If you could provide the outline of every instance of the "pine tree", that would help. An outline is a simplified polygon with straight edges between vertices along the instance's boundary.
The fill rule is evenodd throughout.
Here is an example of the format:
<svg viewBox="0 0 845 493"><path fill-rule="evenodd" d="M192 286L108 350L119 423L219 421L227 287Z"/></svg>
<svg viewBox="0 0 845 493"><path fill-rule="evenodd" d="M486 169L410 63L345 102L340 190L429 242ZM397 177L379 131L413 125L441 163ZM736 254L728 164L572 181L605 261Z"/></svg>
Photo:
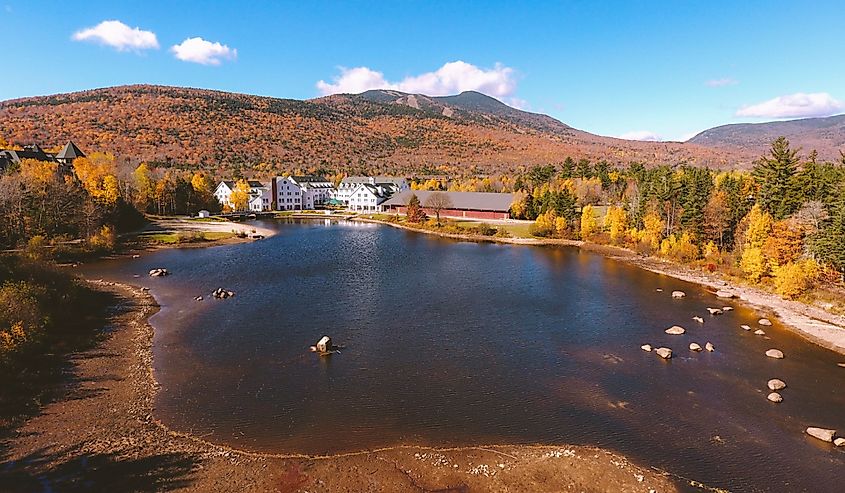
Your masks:
<svg viewBox="0 0 845 493"><path fill-rule="evenodd" d="M801 204L796 176L798 163L797 150L792 150L788 140L784 137L780 137L771 144L770 157L764 156L757 161L752 171L752 176L758 181L759 189L757 196L757 201L765 211L769 213L776 219L784 219L798 209Z"/></svg>

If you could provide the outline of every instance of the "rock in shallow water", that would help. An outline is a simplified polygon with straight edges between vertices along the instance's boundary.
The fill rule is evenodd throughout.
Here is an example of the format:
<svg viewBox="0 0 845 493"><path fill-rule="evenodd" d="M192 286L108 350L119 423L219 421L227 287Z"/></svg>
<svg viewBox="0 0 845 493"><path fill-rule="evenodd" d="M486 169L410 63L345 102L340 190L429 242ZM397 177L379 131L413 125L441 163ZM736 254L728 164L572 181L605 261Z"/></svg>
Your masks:
<svg viewBox="0 0 845 493"><path fill-rule="evenodd" d="M645 344L641 346L641 348L643 351L650 352L652 351L652 346L649 344Z"/></svg>
<svg viewBox="0 0 845 493"><path fill-rule="evenodd" d="M763 318L762 318L758 320L758 324L764 326L771 326L772 324L772 323L769 319Z"/></svg>
<svg viewBox="0 0 845 493"><path fill-rule="evenodd" d="M725 298L729 299L737 296L732 292L725 290L720 290L716 292L716 296L720 298Z"/></svg>
<svg viewBox="0 0 845 493"><path fill-rule="evenodd" d="M714 346L711 342L707 342L705 346L705 349L710 352L712 352L715 350Z"/></svg>
<svg viewBox="0 0 845 493"><path fill-rule="evenodd" d="M832 442L837 431L830 429L826 429L814 427L809 427L805 430L807 434L813 437L826 442Z"/></svg>
<svg viewBox="0 0 845 493"><path fill-rule="evenodd" d="M672 294L672 298L677 299L683 298L686 296L685 292L681 291L673 291Z"/></svg>
<svg viewBox="0 0 845 493"><path fill-rule="evenodd" d="M692 318L695 321L699 323L704 323L704 319L701 317L696 316Z"/></svg>
<svg viewBox="0 0 845 493"><path fill-rule="evenodd" d="M779 379L772 379L767 382L767 384L768 388L773 391L777 391L786 388L786 383Z"/></svg>
<svg viewBox="0 0 845 493"><path fill-rule="evenodd" d="M779 359L783 359L785 357L784 356L783 352L777 349L770 349L766 351L765 355L771 358Z"/></svg>
<svg viewBox="0 0 845 493"><path fill-rule="evenodd" d="M667 334L674 335L681 335L685 333L685 329L682 327L675 325L665 330L666 335Z"/></svg>
<svg viewBox="0 0 845 493"><path fill-rule="evenodd" d="M767 399L772 402L779 403L783 401L783 397L779 393L775 392L770 392L772 393L768 394Z"/></svg>
<svg viewBox="0 0 845 493"><path fill-rule="evenodd" d="M690 343L689 348L692 351L694 351L699 352L697 351L702 351L702 347L697 343L693 342L694 343Z"/></svg>
<svg viewBox="0 0 845 493"><path fill-rule="evenodd" d="M743 330L750 331L751 329L751 327L747 325L742 325L740 326Z"/></svg>
<svg viewBox="0 0 845 493"><path fill-rule="evenodd" d="M759 336L765 335L765 333L762 329L758 329L753 333L756 335L761 335Z"/></svg>
<svg viewBox="0 0 845 493"><path fill-rule="evenodd" d="M718 308L710 308L708 307L707 309L710 314L713 315L721 315L723 312L723 310Z"/></svg>
<svg viewBox="0 0 845 493"><path fill-rule="evenodd" d="M842 447L845 446L845 438L840 438L835 438L833 443L838 447Z"/></svg>
<svg viewBox="0 0 845 493"><path fill-rule="evenodd" d="M664 359L670 359L672 356L672 351L670 348L662 347L655 350L655 351L657 355Z"/></svg>

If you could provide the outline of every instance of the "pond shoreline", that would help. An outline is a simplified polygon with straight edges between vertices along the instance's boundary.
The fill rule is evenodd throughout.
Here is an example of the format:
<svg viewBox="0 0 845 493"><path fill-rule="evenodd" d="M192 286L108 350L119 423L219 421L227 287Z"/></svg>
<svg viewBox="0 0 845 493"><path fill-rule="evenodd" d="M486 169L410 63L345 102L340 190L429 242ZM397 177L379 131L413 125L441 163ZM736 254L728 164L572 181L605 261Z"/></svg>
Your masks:
<svg viewBox="0 0 845 493"><path fill-rule="evenodd" d="M116 489L168 489L172 486L191 491L242 491L246 490L289 491L324 489L331 491L362 490L513 490L558 491L565 488L605 491L675 491L680 486L709 487L653 468L635 465L629 459L609 451L587 446L551 445L500 445L436 448L402 444L386 448L326 456L256 453L217 445L187 433L173 431L154 417L154 400L159 388L153 372L152 350L154 329L147 320L160 309L150 292L122 283L88 280L93 288L115 294L119 300L105 339L94 348L71 356L72 375L60 397L44 406L41 413L20 426L10 437L2 442L6 451L0 481L14 486L11 490L58 489L83 481Z"/></svg>
<svg viewBox="0 0 845 493"><path fill-rule="evenodd" d="M761 317L776 318L787 328L813 343L845 356L845 317L828 313L820 308L796 301L786 300L775 294L753 287L729 281L716 274L712 275L669 261L652 257L644 257L626 248L565 239L514 238L447 233L410 227L405 225L381 220L354 217L352 221L382 224L409 231L465 241L541 246L571 246L656 273L699 285L705 287L715 295L716 291L725 290L735 294L738 300L759 311Z"/></svg>

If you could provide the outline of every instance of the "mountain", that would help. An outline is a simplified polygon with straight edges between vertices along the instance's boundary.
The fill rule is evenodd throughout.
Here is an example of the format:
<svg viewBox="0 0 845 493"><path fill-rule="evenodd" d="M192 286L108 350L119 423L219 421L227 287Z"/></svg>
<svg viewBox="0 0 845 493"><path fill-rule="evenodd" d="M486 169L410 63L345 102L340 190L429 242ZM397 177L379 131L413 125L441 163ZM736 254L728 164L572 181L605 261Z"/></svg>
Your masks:
<svg viewBox="0 0 845 493"><path fill-rule="evenodd" d="M146 161L191 167L228 168L250 167L259 170L330 168L355 171L410 173L438 168L453 172L472 171L489 172L512 169L520 165L559 163L568 156L626 164L636 160L650 164L677 163L730 167L746 165L755 157L734 149L715 149L684 143L637 142L599 136L573 128L549 116L518 110L477 92L466 92L453 96L435 97L384 90L368 91L361 94L339 94L308 100L292 100L180 87L132 85L0 102L0 137L19 144L35 142L50 145L73 140L84 150L105 150L131 162Z"/></svg>
<svg viewBox="0 0 845 493"><path fill-rule="evenodd" d="M745 149L759 155L765 153L773 140L780 136L785 136L793 147L801 147L804 155L815 149L819 152L819 160L839 160L840 151L845 151L845 114L827 117L800 119L795 120L760 123L747 123L718 126L701 132L687 142L716 149Z"/></svg>

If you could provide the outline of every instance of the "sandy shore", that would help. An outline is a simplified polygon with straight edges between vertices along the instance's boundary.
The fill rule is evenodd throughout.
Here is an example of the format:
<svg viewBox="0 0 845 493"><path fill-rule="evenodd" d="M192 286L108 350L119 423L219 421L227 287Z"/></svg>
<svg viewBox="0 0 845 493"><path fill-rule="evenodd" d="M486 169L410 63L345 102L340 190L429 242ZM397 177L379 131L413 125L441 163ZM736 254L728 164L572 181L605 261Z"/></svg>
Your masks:
<svg viewBox="0 0 845 493"><path fill-rule="evenodd" d="M776 318L786 327L792 330L811 342L845 355L845 317L830 313L820 308L796 301L786 300L775 294L755 287L730 282L718 275L711 274L669 261L652 257L644 257L624 248L590 243L576 240L528 238L503 238L472 235L444 233L413 228L400 224L371 219L355 218L356 221L373 222L411 231L466 241L479 241L527 245L560 245L577 247L657 273L704 286L714 293L719 290L725 290L735 294L738 299L759 311L761 317Z"/></svg>
<svg viewBox="0 0 845 493"><path fill-rule="evenodd" d="M631 463L628 459L604 450L580 446L501 445L440 449L404 446L326 457L259 454L222 447L170 430L155 418L153 401L158 388L152 370L153 329L146 320L159 309L151 295L137 288L109 282L91 282L96 288L114 293L121 300L113 314L106 338L91 350L72 355L70 372L58 399L44 406L40 413L20 426L12 435L3 439L0 460L0 491L198 491L205 492L244 491L584 491L656 492L676 491L678 486L692 484L687 480Z"/></svg>

